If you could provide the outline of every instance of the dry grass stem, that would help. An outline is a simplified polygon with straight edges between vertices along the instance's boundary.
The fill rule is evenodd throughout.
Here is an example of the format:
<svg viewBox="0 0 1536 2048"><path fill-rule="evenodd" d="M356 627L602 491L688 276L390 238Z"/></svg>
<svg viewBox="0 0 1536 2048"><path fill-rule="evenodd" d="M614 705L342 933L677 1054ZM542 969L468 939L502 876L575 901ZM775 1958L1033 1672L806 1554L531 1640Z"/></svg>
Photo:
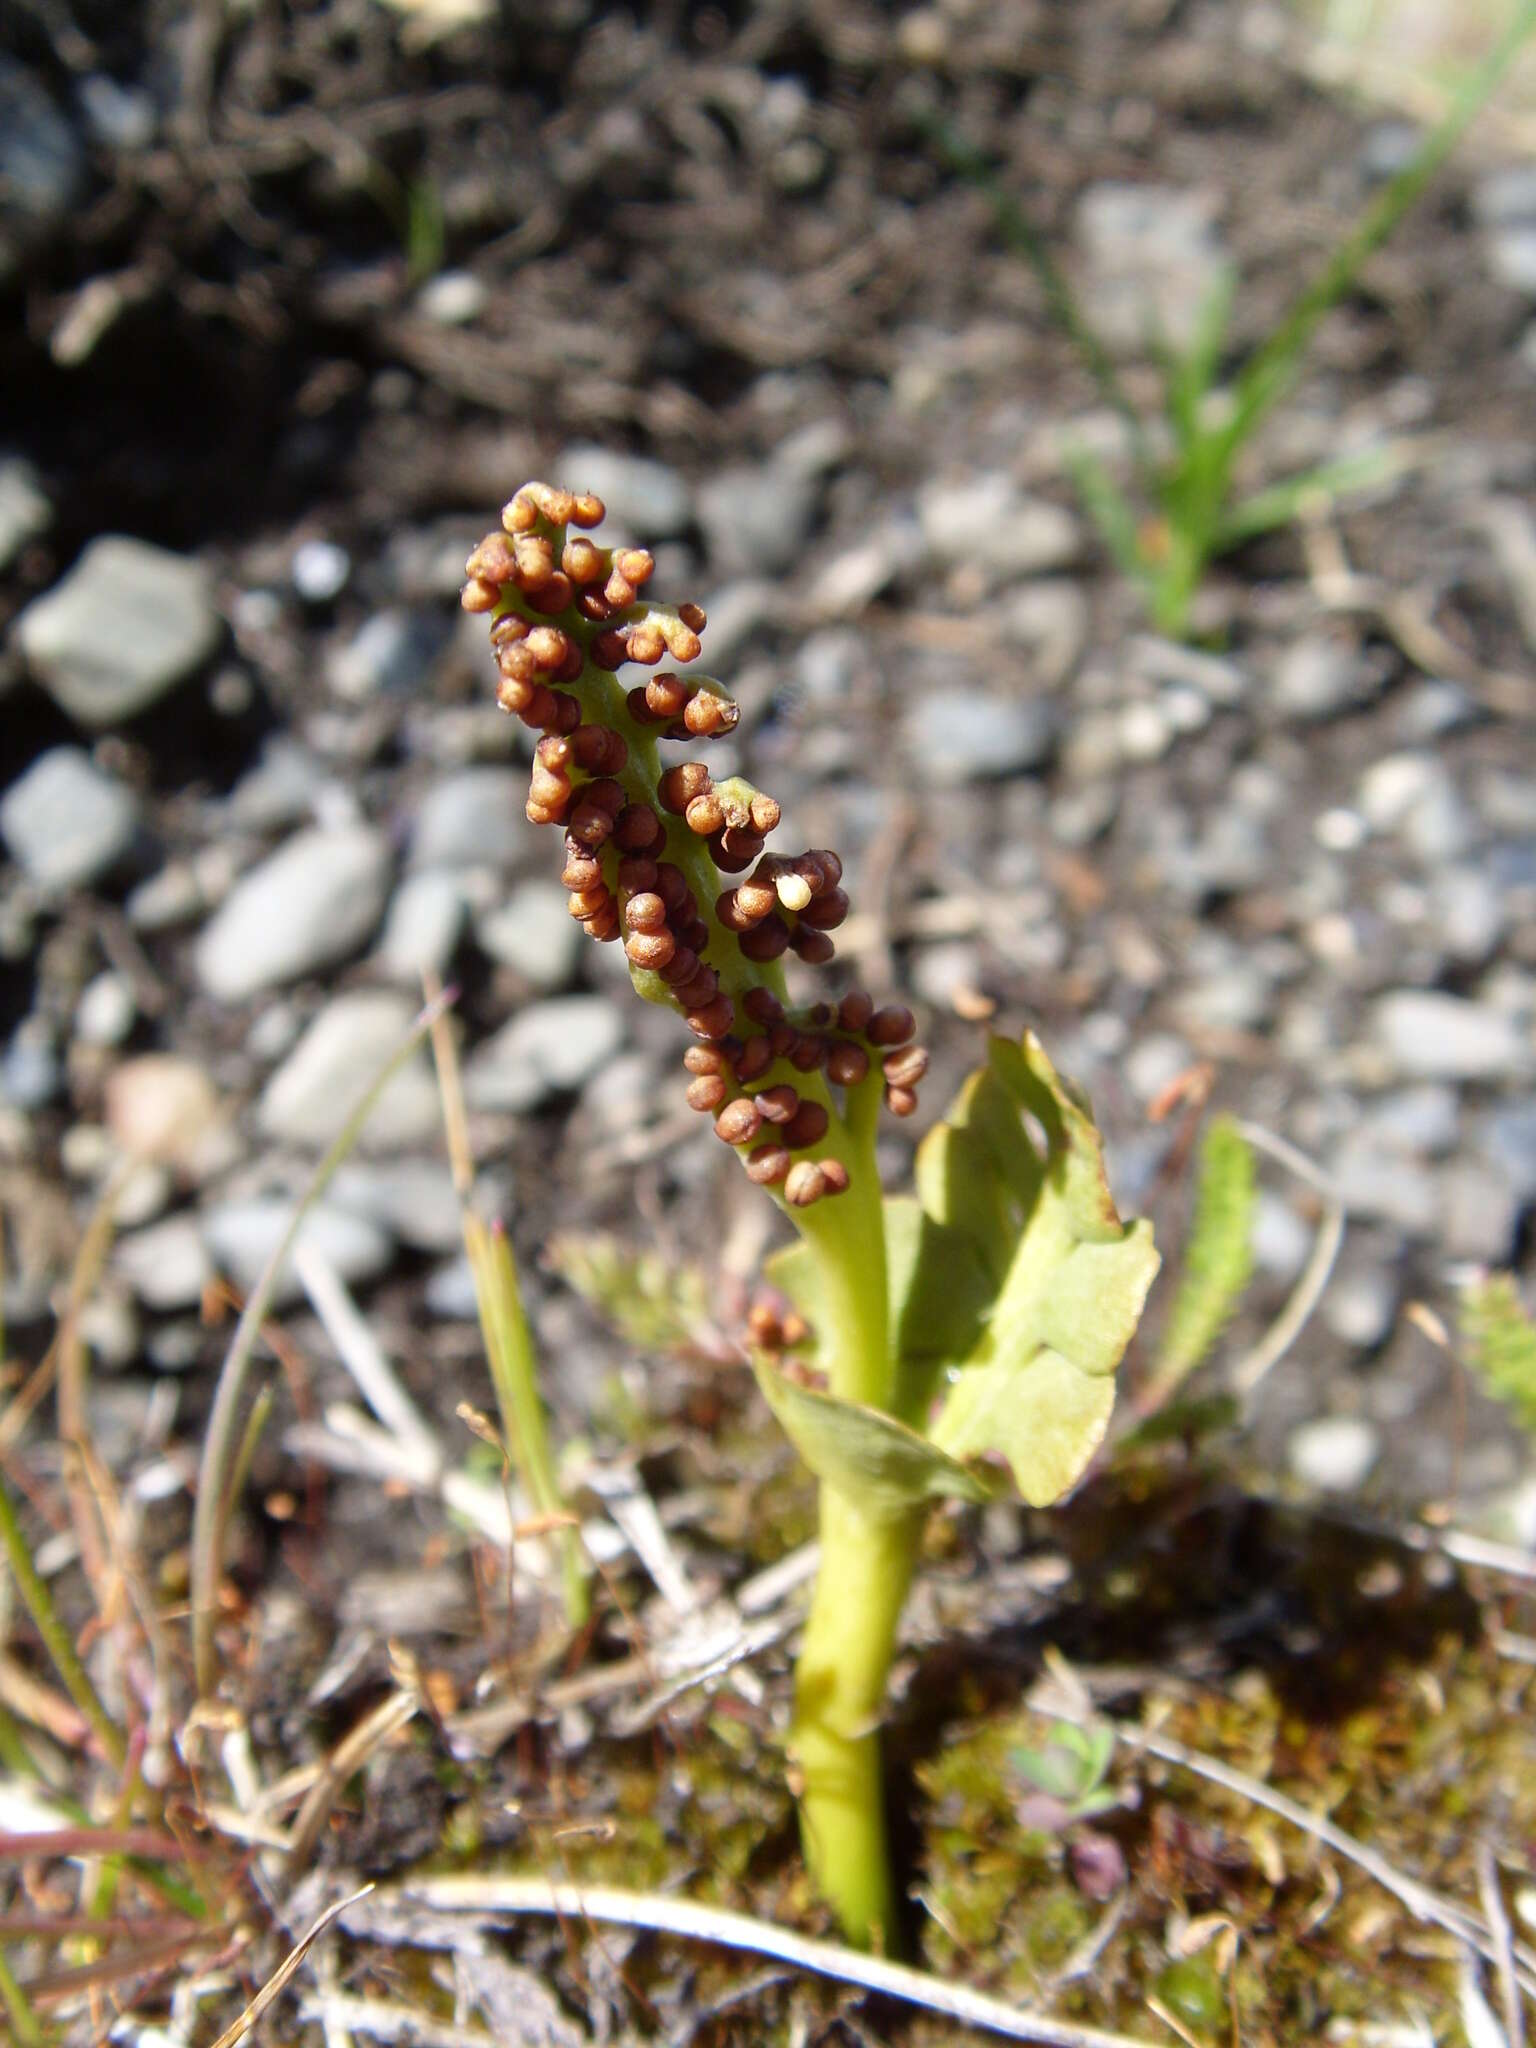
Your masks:
<svg viewBox="0 0 1536 2048"><path fill-rule="evenodd" d="M291 1979L318 1937L350 1907L374 1890L370 1883L344 1899L337 1901L320 1915L268 1981L246 2007L237 2020L218 2037L212 2048L235 2048L251 2031Z"/></svg>
<svg viewBox="0 0 1536 2048"><path fill-rule="evenodd" d="M1330 1179L1299 1150L1259 1125L1240 1121L1238 1128L1248 1143L1272 1157L1319 1192L1324 1205L1312 1249L1304 1269L1283 1308L1258 1343L1231 1369L1230 1382L1234 1390L1247 1400L1297 1340L1325 1291L1345 1235L1344 1205Z"/></svg>
<svg viewBox="0 0 1536 2048"><path fill-rule="evenodd" d="M800 1970L939 2014L975 2030L1050 2048L1150 2048L1150 2044L1125 2035L1057 2020L909 1967L795 1933L747 1915L667 1896L553 1882L540 1878L453 1877L422 1880L402 1886L399 1896L410 1904L446 1912L555 1917L573 1924L584 1921L657 1931L767 1957Z"/></svg>

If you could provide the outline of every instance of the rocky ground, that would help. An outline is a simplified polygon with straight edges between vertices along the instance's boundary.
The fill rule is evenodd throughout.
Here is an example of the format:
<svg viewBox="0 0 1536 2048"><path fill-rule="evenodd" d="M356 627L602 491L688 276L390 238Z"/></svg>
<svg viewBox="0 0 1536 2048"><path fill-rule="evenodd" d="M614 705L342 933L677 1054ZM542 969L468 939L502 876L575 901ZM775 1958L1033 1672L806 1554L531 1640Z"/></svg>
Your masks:
<svg viewBox="0 0 1536 2048"><path fill-rule="evenodd" d="M1036 1024L1112 1133L1122 1206L1180 1214L1150 1102L1197 1060L1214 1063L1218 1099L1300 1147L1338 1183L1351 1228L1315 1323L1263 1388L1252 1446L1307 1487L1397 1505L1447 1497L1536 1541L1528 1451L1403 1309L1422 1298L1451 1320L1458 1275L1490 1263L1531 1273L1536 1192L1536 170L1495 124L1476 136L1338 311L1251 460L1251 482L1351 448L1396 448L1396 480L1229 560L1203 595L1198 650L1154 639L1087 528L1066 472L1072 445L1121 454L1121 434L980 197L934 163L924 123L950 117L1024 198L1145 396L1150 321L1178 322L1223 261L1238 265L1237 339L1257 339L1414 137L1402 116L1325 97L1286 18L1265 5L1033 5L666 7L646 26L575 0L453 22L429 6L111 10L18 8L0 30L0 682L6 735L0 797L0 1152L6 1349L21 1371L42 1355L84 1218L115 1181L118 1237L85 1315L103 1454L127 1473L196 1438L226 1335L202 1313L214 1279L249 1288L316 1160L417 1010L424 970L455 984L481 1199L511 1214L563 1431L602 1426L624 1355L539 1258L556 1231L600 1227L742 1274L762 1243L748 1189L681 1102L676 1034L567 918L553 844L523 819L523 738L494 709L482 624L456 611L465 552L528 475L599 491L615 531L655 548L658 592L706 605L705 661L745 707L731 759L784 802L784 844L835 844L856 906L840 953L861 982L914 999L935 1052L934 1105L974 1058L983 1024ZM306 1229L360 1299L436 1429L484 1391L435 1086L425 1058L402 1073ZM1315 1195L1278 1175L1262 1198L1252 1328L1276 1309L1309 1253ZM388 1534L338 1512L310 1582L333 1593ZM287 1325L322 1404L347 1385L293 1281ZM294 1469L274 1440L258 1475L274 1491Z"/></svg>

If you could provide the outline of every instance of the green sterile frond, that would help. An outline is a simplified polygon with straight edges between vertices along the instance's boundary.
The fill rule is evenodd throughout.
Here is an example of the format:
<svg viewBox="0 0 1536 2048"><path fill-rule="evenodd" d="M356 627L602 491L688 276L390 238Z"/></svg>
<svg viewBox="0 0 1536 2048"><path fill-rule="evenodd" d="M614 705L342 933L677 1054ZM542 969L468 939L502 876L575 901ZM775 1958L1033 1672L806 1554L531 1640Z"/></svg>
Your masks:
<svg viewBox="0 0 1536 2048"><path fill-rule="evenodd" d="M770 1407L814 1475L872 1518L895 1517L925 1501L952 1497L981 1504L993 1496L987 1481L902 1422L878 1410L839 1400L786 1376L773 1362L761 1358L756 1364L757 1378Z"/></svg>
<svg viewBox="0 0 1536 2048"><path fill-rule="evenodd" d="M1154 1378L1158 1390L1170 1392L1205 1359L1237 1305L1252 1273L1251 1245L1255 1204L1255 1164L1253 1151L1232 1118L1220 1115L1210 1122L1201 1144L1194 1215L1184 1255L1182 1276L1164 1334Z"/></svg>
<svg viewBox="0 0 1536 2048"><path fill-rule="evenodd" d="M563 1280L589 1303L617 1333L642 1350L653 1352L686 1352L707 1344L712 1332L708 1284L699 1269L655 1254L639 1253L613 1236L584 1232L557 1236L549 1245L546 1259Z"/></svg>
<svg viewBox="0 0 1536 2048"><path fill-rule="evenodd" d="M1536 1325L1522 1303L1513 1274L1492 1272L1466 1288L1461 1298L1460 1323L1468 1362L1489 1394L1502 1402L1526 1430L1536 1434Z"/></svg>
<svg viewBox="0 0 1536 2048"><path fill-rule="evenodd" d="M1159 1262L1148 1223L1122 1224L1107 1185L1100 1137L1085 1097L1057 1073L1037 1040L1028 1033L1020 1045L994 1038L988 1064L1034 1162L1033 1198L1020 1216L1006 1273L970 1350L951 1361L951 1381L930 1435L936 1446L958 1460L989 1454L1004 1457L1024 1498L1036 1506L1058 1499L1076 1482L1104 1435L1114 1400L1113 1375L1138 1322ZM1032 1147L1018 1112L1031 1117L1044 1137L1044 1157Z"/></svg>

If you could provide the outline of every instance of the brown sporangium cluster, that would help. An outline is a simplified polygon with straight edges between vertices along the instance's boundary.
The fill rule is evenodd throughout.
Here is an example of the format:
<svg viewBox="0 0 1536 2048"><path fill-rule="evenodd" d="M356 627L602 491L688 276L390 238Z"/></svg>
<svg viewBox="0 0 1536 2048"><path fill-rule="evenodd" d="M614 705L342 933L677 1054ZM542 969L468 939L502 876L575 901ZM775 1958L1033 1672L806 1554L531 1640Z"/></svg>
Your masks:
<svg viewBox="0 0 1536 2048"><path fill-rule="evenodd" d="M893 1114L910 1115L928 1059L905 1007L878 1008L864 992L791 1009L783 978L784 954L818 967L834 957L832 934L849 912L840 860L827 848L785 858L764 850L781 814L777 803L736 776L717 783L699 759L662 767L658 741L708 741L736 727L740 709L714 680L659 667L664 658L685 666L699 656L706 615L697 605L662 606L641 596L655 565L645 549L600 547L587 535L606 514L598 498L531 482L519 489L468 561L463 608L489 615L500 705L539 733L526 810L531 821L563 827L571 913L596 941L621 940L640 994L675 1005L698 1041L686 1054L688 1101L742 1157L748 1176L802 1210L850 1185L845 1126L831 1089L842 1090L845 1111L856 1091L879 1085ZM616 675L629 662L656 672L626 691Z"/></svg>

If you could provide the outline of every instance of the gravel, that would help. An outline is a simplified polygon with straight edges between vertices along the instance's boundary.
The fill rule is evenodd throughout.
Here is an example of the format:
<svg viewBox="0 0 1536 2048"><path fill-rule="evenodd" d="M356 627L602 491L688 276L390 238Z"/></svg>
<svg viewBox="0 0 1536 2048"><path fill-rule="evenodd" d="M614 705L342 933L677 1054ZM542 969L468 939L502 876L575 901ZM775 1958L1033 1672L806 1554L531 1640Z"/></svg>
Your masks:
<svg viewBox="0 0 1536 2048"><path fill-rule="evenodd" d="M1377 1043L1395 1074L1433 1079L1483 1081L1522 1075L1531 1070L1533 1049L1529 1029L1523 1030L1510 1016L1487 1003L1434 990L1400 989L1383 996L1372 1009L1372 1029Z"/></svg>
<svg viewBox="0 0 1536 2048"><path fill-rule="evenodd" d="M544 848L526 818L527 774L509 767L488 765L468 768L441 779L426 793L416 810L409 855L413 867L467 868L477 866L504 868Z"/></svg>
<svg viewBox="0 0 1536 2048"><path fill-rule="evenodd" d="M200 1223L203 1240L215 1266L246 1294L257 1284L292 1222L295 1197L289 1195L229 1200L215 1204L202 1213ZM394 1248L389 1233L377 1224L324 1199L311 1207L298 1231L297 1247L310 1248L333 1266L344 1281L357 1286L381 1275L389 1266ZM288 1258L280 1268L275 1296L276 1305L285 1306L301 1297L302 1288Z"/></svg>
<svg viewBox="0 0 1536 2048"><path fill-rule="evenodd" d="M523 1010L472 1054L465 1071L465 1094L470 1107L479 1110L525 1113L563 1092L576 1091L616 1054L624 1040L625 1025L619 1009L602 996L576 995L538 1002Z"/></svg>
<svg viewBox="0 0 1536 2048"><path fill-rule="evenodd" d="M41 754L0 799L0 831L10 852L33 882L46 891L62 891L98 883L121 865L135 842L140 823L139 804L133 793L76 747L60 746Z"/></svg>
<svg viewBox="0 0 1536 2048"><path fill-rule="evenodd" d="M991 697L974 688L940 686L922 690L903 722L903 737L916 774L935 787L949 787L973 781L1004 779L1041 766L1053 750L1059 715L1048 699Z"/></svg>
<svg viewBox="0 0 1536 2048"><path fill-rule="evenodd" d="M1364 1417L1342 1415L1318 1417L1301 1425L1292 1432L1287 1444L1287 1459L1293 1475L1303 1486L1322 1492L1345 1494L1358 1491L1380 1458L1382 1446L1381 1433L1374 1424Z"/></svg>
<svg viewBox="0 0 1536 2048"><path fill-rule="evenodd" d="M386 903L392 859L384 835L364 825L332 830L301 831L239 881L199 938L194 957L199 984L220 1003L232 1004L345 959L360 949L374 930Z"/></svg>
<svg viewBox="0 0 1536 2048"><path fill-rule="evenodd" d="M543 993L553 993L567 987L575 977L587 940L568 909L568 894L555 883L538 881L520 885L503 901L478 916L475 926L476 941L489 958L515 971L528 984Z"/></svg>
<svg viewBox="0 0 1536 2048"><path fill-rule="evenodd" d="M223 626L213 601L211 576L203 564L133 538L107 535L91 542L67 576L23 610L15 629L18 644L33 676L76 723L94 731L114 726L140 715L208 661L219 644Z"/></svg>
<svg viewBox="0 0 1536 2048"><path fill-rule="evenodd" d="M334 997L313 1021L264 1089L257 1108L258 1129L271 1140L317 1151L329 1146L338 1136L380 1070L406 1039L420 1006L405 995L383 990L358 990ZM429 1139L441 1126L440 1100L429 1056L422 1050L391 1078L370 1113L359 1140L362 1149L385 1152L407 1148Z"/></svg>

